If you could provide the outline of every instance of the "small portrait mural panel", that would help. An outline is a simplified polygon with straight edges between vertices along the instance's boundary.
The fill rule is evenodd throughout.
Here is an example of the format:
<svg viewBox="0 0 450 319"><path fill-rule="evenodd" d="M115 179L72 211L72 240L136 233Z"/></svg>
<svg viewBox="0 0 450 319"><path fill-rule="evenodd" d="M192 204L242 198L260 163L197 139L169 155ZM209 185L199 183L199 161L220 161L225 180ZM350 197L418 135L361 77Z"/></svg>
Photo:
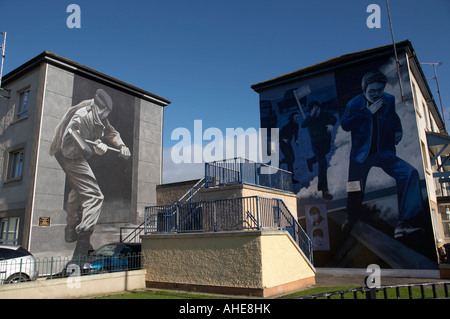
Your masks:
<svg viewBox="0 0 450 319"><path fill-rule="evenodd" d="M314 251L323 250L327 251L330 249L329 242L329 238L328 223L325 204L320 204L316 205L305 205L306 217L306 230L308 235L312 241L312 246Z"/></svg>

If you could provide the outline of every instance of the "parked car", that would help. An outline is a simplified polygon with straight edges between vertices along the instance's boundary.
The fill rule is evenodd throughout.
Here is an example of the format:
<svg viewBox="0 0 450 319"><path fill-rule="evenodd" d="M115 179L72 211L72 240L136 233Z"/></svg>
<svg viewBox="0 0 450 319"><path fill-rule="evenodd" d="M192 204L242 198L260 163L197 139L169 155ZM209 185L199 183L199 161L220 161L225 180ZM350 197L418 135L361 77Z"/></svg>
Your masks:
<svg viewBox="0 0 450 319"><path fill-rule="evenodd" d="M73 259L66 265L61 273L52 276L52 278L61 277L67 277L73 275L84 275L127 270L140 269L141 265L141 243L110 243L100 247L99 249L90 252L88 256Z"/></svg>
<svg viewBox="0 0 450 319"><path fill-rule="evenodd" d="M0 284L9 283L15 283L23 281L29 281L36 280L38 273L36 265L36 260L32 254L21 246L13 245L0 245Z"/></svg>

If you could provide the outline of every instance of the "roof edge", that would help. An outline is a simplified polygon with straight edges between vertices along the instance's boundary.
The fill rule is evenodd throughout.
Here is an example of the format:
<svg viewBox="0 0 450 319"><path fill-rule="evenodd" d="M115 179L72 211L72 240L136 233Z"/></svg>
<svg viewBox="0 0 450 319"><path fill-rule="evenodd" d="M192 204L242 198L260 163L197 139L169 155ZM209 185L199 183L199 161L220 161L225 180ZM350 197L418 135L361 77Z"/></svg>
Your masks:
<svg viewBox="0 0 450 319"><path fill-rule="evenodd" d="M48 51L43 51L43 52L5 75L2 80L2 86L14 80L30 70L37 67L42 63L48 63L69 71L91 78L93 78L101 82L114 86L157 104L161 106L167 106L172 102L155 94L130 84L86 66Z"/></svg>
<svg viewBox="0 0 450 319"><path fill-rule="evenodd" d="M382 55L392 53L388 50L393 50L393 44L386 45L370 49L359 51L342 55L317 63L280 76L264 81L251 85L251 87L255 92L259 92L264 89L272 86L287 82L295 81L302 77L311 75L317 73L325 72L343 65L343 63L354 63L367 58L371 58L375 55ZM408 39L400 42L396 43L397 50L401 49L412 48L412 44Z"/></svg>

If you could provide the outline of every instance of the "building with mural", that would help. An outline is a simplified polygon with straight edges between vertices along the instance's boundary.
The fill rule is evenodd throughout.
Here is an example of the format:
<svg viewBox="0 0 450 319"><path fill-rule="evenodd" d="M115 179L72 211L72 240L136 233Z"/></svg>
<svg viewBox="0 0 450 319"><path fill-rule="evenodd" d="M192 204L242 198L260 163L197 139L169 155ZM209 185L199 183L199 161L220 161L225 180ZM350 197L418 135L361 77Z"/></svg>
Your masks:
<svg viewBox="0 0 450 319"><path fill-rule="evenodd" d="M138 225L143 219L144 207L156 204L156 186L161 183L163 109L171 102L163 98L67 59L48 52L44 52L3 77L0 104L0 163L2 175L0 186L0 243L17 244L29 250L36 256L77 256L108 242L119 240L120 226Z"/></svg>
<svg viewBox="0 0 450 319"><path fill-rule="evenodd" d="M448 177L445 152L439 146L446 146L449 140L444 121L434 100L412 45L408 40L398 43L341 56L253 85L252 89L260 95L261 127L279 129L280 168L292 171L295 190L299 200L298 215L314 245L314 263L316 267L366 268L369 264L377 264L383 268L437 270L443 245L450 242L448 222Z"/></svg>

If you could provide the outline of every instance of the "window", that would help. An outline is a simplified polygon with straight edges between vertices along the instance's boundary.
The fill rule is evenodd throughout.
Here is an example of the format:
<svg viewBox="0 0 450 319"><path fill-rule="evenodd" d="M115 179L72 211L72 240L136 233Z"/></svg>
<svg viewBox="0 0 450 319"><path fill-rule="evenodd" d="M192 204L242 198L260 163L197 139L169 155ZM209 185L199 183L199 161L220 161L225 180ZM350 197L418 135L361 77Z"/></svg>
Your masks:
<svg viewBox="0 0 450 319"><path fill-rule="evenodd" d="M439 229L437 216L436 209L434 208L432 208L432 216L434 228L435 232L435 236L438 242L441 242L440 230Z"/></svg>
<svg viewBox="0 0 450 319"><path fill-rule="evenodd" d="M24 150L22 149L18 149L20 150L16 150L9 152L7 169L8 167L7 173L6 180L10 180L19 179L22 177L23 166L24 156Z"/></svg>
<svg viewBox="0 0 450 319"><path fill-rule="evenodd" d="M28 115L29 100L30 94L30 88L26 89L19 94L19 98L17 110L17 114L16 118L19 119L27 117Z"/></svg>
<svg viewBox="0 0 450 319"><path fill-rule="evenodd" d="M429 130L430 126L430 122L428 109L427 108L424 102L422 100L422 105L423 111L425 118L426 125L426 129Z"/></svg>
<svg viewBox="0 0 450 319"><path fill-rule="evenodd" d="M444 209L440 209L441 217L442 224L444 232L444 236L448 238L450 237L450 209L447 205Z"/></svg>
<svg viewBox="0 0 450 319"><path fill-rule="evenodd" d="M423 141L421 141L421 145L423 160L424 166L428 173L429 173L430 166L427 154L425 145Z"/></svg>
<svg viewBox="0 0 450 319"><path fill-rule="evenodd" d="M429 116L428 117L430 120L431 131L434 132L439 132L436 128L434 122L433 117L429 109L428 108L429 113L428 114Z"/></svg>
<svg viewBox="0 0 450 319"><path fill-rule="evenodd" d="M422 118L422 115L419 110L418 105L417 107L418 101L416 87L414 83L412 83L413 99L413 101L415 108L416 111L420 118L421 116Z"/></svg>
<svg viewBox="0 0 450 319"><path fill-rule="evenodd" d="M4 218L0 219L0 244L2 244L17 245L18 241L19 219L20 221L19 217L12 217L8 218Z"/></svg>

